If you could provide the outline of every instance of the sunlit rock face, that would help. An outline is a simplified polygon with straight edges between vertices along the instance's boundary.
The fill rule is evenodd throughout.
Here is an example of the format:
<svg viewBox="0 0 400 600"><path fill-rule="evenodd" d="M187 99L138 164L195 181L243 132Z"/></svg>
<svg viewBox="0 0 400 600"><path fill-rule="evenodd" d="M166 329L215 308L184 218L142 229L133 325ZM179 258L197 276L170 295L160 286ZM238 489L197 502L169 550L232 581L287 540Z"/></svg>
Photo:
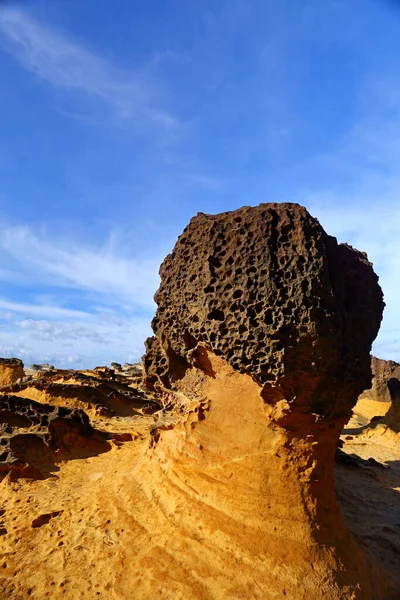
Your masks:
<svg viewBox="0 0 400 600"><path fill-rule="evenodd" d="M160 268L161 284L155 297L158 307L153 323L154 336L146 341L145 384L157 392L176 416L174 425L161 425L139 469L143 485L168 523L176 522L176 551L181 561L199 577L207 562L206 586L215 597L238 598L342 599L383 597L379 577L352 540L342 520L333 488L333 462L340 431L361 391L371 385L370 348L379 328L383 309L382 292L367 256L327 235L317 220L299 205L273 203L215 215L200 214L193 218ZM196 551L196 539L204 539L203 563Z"/></svg>
<svg viewBox="0 0 400 600"><path fill-rule="evenodd" d="M394 397L400 396L397 392L397 386L400 390L400 364L394 361L380 359L373 356L371 360L371 369L373 377L371 387L363 391L360 396L360 399L367 399L375 401L391 403ZM396 379L399 383L399 387L395 384Z"/></svg>
<svg viewBox="0 0 400 600"><path fill-rule="evenodd" d="M24 376L24 367L23 363L20 359L14 358L0 358L0 386L12 385Z"/></svg>
<svg viewBox="0 0 400 600"><path fill-rule="evenodd" d="M371 366L373 378L371 387L362 392L359 399L375 402L380 402L390 404L384 417L375 417L371 425L381 424L386 425L396 433L400 433L400 364L394 361L380 359L372 356Z"/></svg>

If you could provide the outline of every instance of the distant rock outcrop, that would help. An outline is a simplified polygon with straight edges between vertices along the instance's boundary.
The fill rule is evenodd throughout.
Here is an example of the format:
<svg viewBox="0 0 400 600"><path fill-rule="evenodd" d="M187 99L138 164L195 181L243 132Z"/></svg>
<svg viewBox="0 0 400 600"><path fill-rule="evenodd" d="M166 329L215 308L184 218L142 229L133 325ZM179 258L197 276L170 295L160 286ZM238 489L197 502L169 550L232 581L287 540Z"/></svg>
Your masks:
<svg viewBox="0 0 400 600"><path fill-rule="evenodd" d="M386 425L396 432L400 432L400 364L394 361L379 359L372 356L371 367L373 376L372 385L370 388L362 392L360 396L360 401L364 399L386 403L390 403L390 406L384 417L375 417L371 423L373 426L380 423Z"/></svg>
<svg viewBox="0 0 400 600"><path fill-rule="evenodd" d="M333 482L333 461L340 433L360 392L371 385L370 348L379 328L383 307L382 292L367 256L327 235L317 220L298 204L264 204L216 215L199 214L189 224L160 268L161 284L155 297L158 307L153 323L154 337L147 340L144 360L146 385L157 393L176 415L176 424L161 421L145 460L140 465L140 475L144 488L184 541L170 544L176 549L175 558L200 580L202 566L194 541L202 538L215 559L207 570L215 597L256 597L317 600L371 599L380 597L371 568L344 526L336 501ZM236 570L240 559L240 577L231 579Z"/></svg>
<svg viewBox="0 0 400 600"><path fill-rule="evenodd" d="M16 396L27 398L47 404L70 408L78 408L86 411L93 417L97 415L110 416L116 415L121 416L127 416L133 414L138 406L149 403L149 399L136 387L131 387L132 382L137 381L139 384L138 376L132 377L123 372L117 376L113 370L106 367L99 367L93 371L84 373L70 370L56 370L40 373L37 377L21 381L11 386L3 386L1 393L11 393Z"/></svg>
<svg viewBox="0 0 400 600"><path fill-rule="evenodd" d="M115 371L117 373L121 375L127 376L129 377L142 376L143 372L143 367L142 363L125 363L122 367L122 365L118 363L112 362L111 366Z"/></svg>
<svg viewBox="0 0 400 600"><path fill-rule="evenodd" d="M393 396L396 396L400 390L400 364L391 360L384 360L373 356L371 362L371 368L373 377L372 386L361 393L360 399L368 399L381 402L392 402ZM397 386L396 381L398 382L398 391L396 391Z"/></svg>
<svg viewBox="0 0 400 600"><path fill-rule="evenodd" d="M29 375L33 375L37 373L53 371L55 368L54 366L48 363L42 363L40 364L32 364L26 369L26 373Z"/></svg>
<svg viewBox="0 0 400 600"><path fill-rule="evenodd" d="M24 366L22 360L15 358L0 358L0 387L3 386L11 385L20 379L24 377Z"/></svg>

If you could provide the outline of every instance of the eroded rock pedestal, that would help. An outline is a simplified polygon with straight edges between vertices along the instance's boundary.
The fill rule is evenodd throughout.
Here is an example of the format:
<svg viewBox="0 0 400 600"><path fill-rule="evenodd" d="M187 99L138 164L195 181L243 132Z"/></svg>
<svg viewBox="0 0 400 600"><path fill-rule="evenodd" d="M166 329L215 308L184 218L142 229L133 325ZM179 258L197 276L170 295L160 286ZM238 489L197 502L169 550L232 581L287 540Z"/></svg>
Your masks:
<svg viewBox="0 0 400 600"><path fill-rule="evenodd" d="M305 209L295 204L265 204L217 215L200 214L192 220L160 268L161 284L155 298L159 308L153 322L154 337L146 341L145 382L165 400L166 412L175 414L175 426L167 418L154 433L152 447L137 469L145 491L177 533L169 538L169 551L203 589L204 597L308 600L382 597L377 576L346 530L337 505L333 485L333 461L340 433L361 391L371 386L370 349L381 322L383 303L378 280L366 255L331 238Z"/></svg>

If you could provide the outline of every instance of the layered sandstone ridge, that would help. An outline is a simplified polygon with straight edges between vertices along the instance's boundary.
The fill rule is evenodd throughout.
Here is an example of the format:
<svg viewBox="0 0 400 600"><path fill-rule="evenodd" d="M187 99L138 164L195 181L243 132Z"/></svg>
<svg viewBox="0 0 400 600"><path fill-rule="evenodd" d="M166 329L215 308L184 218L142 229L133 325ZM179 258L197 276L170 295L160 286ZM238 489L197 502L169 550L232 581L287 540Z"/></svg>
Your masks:
<svg viewBox="0 0 400 600"><path fill-rule="evenodd" d="M160 268L161 284L156 296L158 308L144 359L147 385L163 398L166 413L175 417L160 423L147 454L136 466L136 477L160 513L159 519L173 527L167 545L197 581L201 581L210 598L287 598L294 600L383 598L378 576L349 534L338 509L333 486L333 461L340 433L361 391L371 385L370 349L379 327L383 309L382 292L366 255L336 242L304 208L294 204L267 204L218 215L199 214L190 223Z"/></svg>
<svg viewBox="0 0 400 600"><path fill-rule="evenodd" d="M69 460L95 455L111 450L111 444L132 439L129 423L110 430L106 425L108 419L131 418L153 413L160 408L159 404L141 391L141 369L134 365L119 369L119 373L106 367L99 367L92 371L81 372L70 370L43 369L43 364L36 370L31 367L25 372L22 361L18 359L0 359L0 367L3 366L3 383L0 387L0 481L8 475L13 481L20 478L41 479L52 477L62 464Z"/></svg>

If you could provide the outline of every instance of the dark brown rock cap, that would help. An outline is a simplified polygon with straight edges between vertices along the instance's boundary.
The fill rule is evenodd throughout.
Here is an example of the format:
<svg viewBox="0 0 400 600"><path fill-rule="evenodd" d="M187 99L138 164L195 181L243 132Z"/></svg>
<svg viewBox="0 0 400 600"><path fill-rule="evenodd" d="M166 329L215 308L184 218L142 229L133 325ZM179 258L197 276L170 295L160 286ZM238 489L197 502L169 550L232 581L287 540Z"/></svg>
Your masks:
<svg viewBox="0 0 400 600"><path fill-rule="evenodd" d="M0 365L13 366L17 366L24 367L23 362L21 359L15 358L0 358Z"/></svg>
<svg viewBox="0 0 400 600"><path fill-rule="evenodd" d="M172 253L166 257L160 268L161 284L155 296L158 307L152 326L155 335L147 340L144 360L147 386L171 388L189 365L191 352L200 344L225 358L235 370L249 374L263 387L263 398L271 402L284 397L294 408L327 416L346 415L360 392L371 385L370 348L380 326L384 304L378 280L366 255L326 234L319 221L311 216L303 206L290 203L269 203L214 215L199 214L192 219L179 238Z"/></svg>

